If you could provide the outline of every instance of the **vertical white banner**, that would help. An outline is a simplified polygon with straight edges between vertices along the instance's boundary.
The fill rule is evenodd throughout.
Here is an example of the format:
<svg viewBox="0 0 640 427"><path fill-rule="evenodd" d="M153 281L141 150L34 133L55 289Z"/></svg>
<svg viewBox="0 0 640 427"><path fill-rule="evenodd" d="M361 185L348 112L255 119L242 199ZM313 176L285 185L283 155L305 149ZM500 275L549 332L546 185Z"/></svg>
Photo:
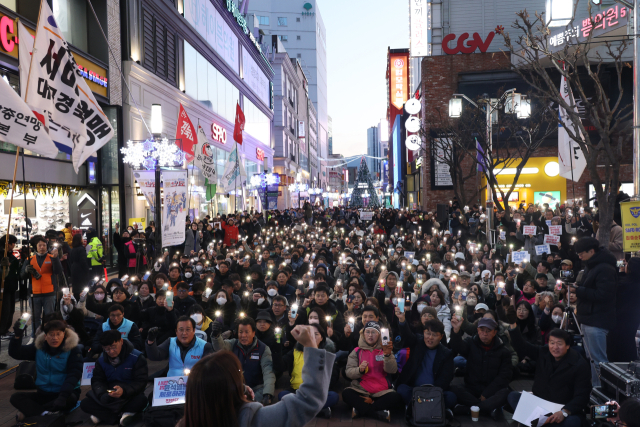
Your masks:
<svg viewBox="0 0 640 427"><path fill-rule="evenodd" d="M558 109L560 120L558 127L558 154L560 170L559 175L566 179L578 182L586 166L586 159L578 143L571 139L562 123L563 121L566 126L570 126L574 132L578 132L580 138L584 139L579 129L575 126L570 118L562 106L558 105ZM566 78L562 77L560 88L560 93L565 102L569 105L575 105L574 98L571 89L566 80Z"/></svg>
<svg viewBox="0 0 640 427"><path fill-rule="evenodd" d="M31 61L31 57L34 43L34 39L20 20L18 22L18 34L20 42L19 45L19 59L20 81L22 83L20 86L22 99L24 100L26 95L26 91L29 72Z"/></svg>
<svg viewBox="0 0 640 427"><path fill-rule="evenodd" d="M429 55L429 47L428 32L429 28L428 13L428 7L427 0L409 0L410 18L410 57L421 57Z"/></svg>
<svg viewBox="0 0 640 427"><path fill-rule="evenodd" d="M185 232L187 209L187 170L180 170L178 171L162 171L162 178L164 194L164 203L162 213L162 241L163 247L174 246L184 243L185 239Z"/></svg>
<svg viewBox="0 0 640 427"><path fill-rule="evenodd" d="M155 208L156 204L155 195L155 171L142 170L140 171L134 171L134 176L139 186L141 191L150 207L152 214L156 215L155 214Z"/></svg>

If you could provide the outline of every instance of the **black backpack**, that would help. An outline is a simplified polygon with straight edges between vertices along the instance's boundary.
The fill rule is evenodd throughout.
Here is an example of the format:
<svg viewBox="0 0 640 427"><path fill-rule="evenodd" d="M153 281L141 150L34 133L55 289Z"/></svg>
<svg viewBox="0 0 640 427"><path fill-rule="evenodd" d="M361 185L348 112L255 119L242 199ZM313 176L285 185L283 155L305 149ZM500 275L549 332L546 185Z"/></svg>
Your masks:
<svg viewBox="0 0 640 427"><path fill-rule="evenodd" d="M19 422L14 426L19 427L66 427L66 420L64 414L60 413L50 414L42 416L41 415L29 417L25 418L22 422Z"/></svg>
<svg viewBox="0 0 640 427"><path fill-rule="evenodd" d="M417 427L442 427L447 424L446 419L445 405L443 391L441 388L429 385L424 385L413 388L411 417L410 424Z"/></svg>
<svg viewBox="0 0 640 427"><path fill-rule="evenodd" d="M155 407L149 405L144 412L143 419L145 427L175 427L176 425L184 415L184 404L177 404L179 405L174 405Z"/></svg>
<svg viewBox="0 0 640 427"><path fill-rule="evenodd" d="M14 390L29 390L36 389L35 381L37 376L37 370L35 361L23 361L17 366L16 373L14 383Z"/></svg>

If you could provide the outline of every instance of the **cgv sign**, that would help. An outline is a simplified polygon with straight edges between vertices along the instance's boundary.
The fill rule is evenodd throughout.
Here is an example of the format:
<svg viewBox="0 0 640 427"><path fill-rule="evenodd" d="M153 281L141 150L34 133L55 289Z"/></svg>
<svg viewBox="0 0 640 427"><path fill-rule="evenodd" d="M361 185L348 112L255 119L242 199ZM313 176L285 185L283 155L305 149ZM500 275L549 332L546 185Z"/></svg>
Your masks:
<svg viewBox="0 0 640 427"><path fill-rule="evenodd" d="M456 47L450 49L448 43L456 39L456 34L449 34L444 37L442 43L442 50L447 54L453 55L458 53L469 54L475 52L478 48L483 54L487 51L496 33L492 31L488 35L484 42L478 33L474 33L471 40L464 42L469 38L469 33L463 33L458 39Z"/></svg>

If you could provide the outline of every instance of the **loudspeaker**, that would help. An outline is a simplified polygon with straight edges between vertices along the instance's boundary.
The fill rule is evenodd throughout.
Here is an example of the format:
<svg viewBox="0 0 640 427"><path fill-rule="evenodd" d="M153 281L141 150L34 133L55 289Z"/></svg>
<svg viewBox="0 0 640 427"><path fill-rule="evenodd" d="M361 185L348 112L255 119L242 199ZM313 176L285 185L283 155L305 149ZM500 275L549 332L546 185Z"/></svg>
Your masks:
<svg viewBox="0 0 640 427"><path fill-rule="evenodd" d="M446 204L437 204L437 209L436 216L437 222L441 224L445 223L448 219L448 205Z"/></svg>

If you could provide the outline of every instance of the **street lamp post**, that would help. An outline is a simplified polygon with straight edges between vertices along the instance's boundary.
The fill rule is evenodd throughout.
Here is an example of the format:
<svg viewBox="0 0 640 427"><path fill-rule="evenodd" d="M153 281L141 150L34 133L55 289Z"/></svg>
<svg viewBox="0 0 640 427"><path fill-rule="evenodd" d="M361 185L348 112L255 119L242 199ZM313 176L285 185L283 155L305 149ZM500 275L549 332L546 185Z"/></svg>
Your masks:
<svg viewBox="0 0 640 427"><path fill-rule="evenodd" d="M512 114L517 114L517 117L524 119L530 117L530 101L520 94L516 93L516 88L506 90L499 99L483 99L480 101L484 104L484 108L479 105L464 94L454 94L449 103L449 115L453 118L461 117L463 108L462 103L462 99L466 100L475 107L479 109L484 109L486 116L486 145L488 153L492 153L492 115L499 107L506 96L508 100L505 106L505 113ZM487 178L486 220L486 234L488 242L493 245L493 195ZM484 160L488 154L484 153ZM485 172L487 167L485 160Z"/></svg>
<svg viewBox="0 0 640 427"><path fill-rule="evenodd" d="M161 170L160 163L158 160L155 164L155 197L156 203L154 220L155 218L155 228L156 232L154 233L155 251L155 257L158 258L162 255L162 214L161 210L162 206L161 185ZM151 110L151 131L155 140L157 140L161 138L163 127L162 112L162 108L160 104L153 104Z"/></svg>

